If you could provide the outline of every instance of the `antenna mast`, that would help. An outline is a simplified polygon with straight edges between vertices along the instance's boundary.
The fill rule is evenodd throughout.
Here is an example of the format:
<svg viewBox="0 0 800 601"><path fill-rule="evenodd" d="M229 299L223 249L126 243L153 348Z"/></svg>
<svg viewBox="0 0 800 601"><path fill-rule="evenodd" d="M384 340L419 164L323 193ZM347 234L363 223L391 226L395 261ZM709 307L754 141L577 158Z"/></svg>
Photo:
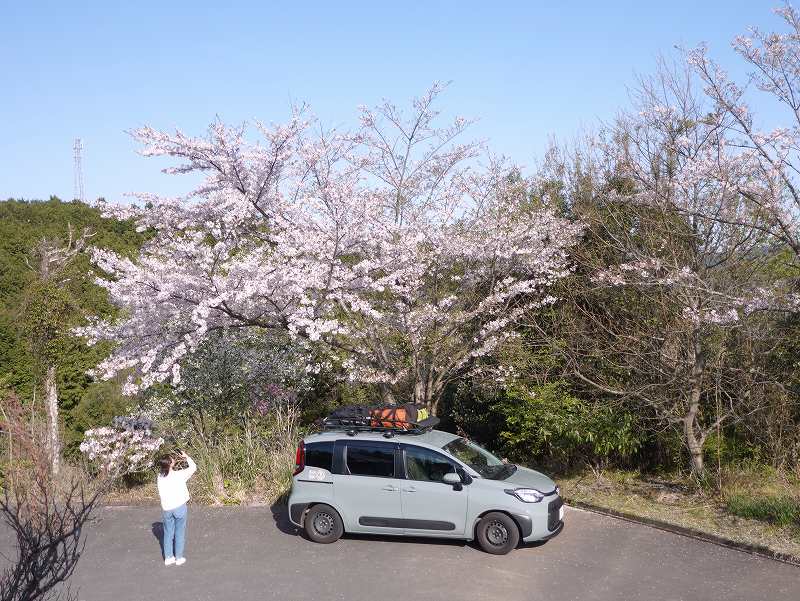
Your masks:
<svg viewBox="0 0 800 601"><path fill-rule="evenodd" d="M82 163L82 142L80 138L75 138L73 149L74 151L74 198L83 202L85 202L84 184L83 180Z"/></svg>

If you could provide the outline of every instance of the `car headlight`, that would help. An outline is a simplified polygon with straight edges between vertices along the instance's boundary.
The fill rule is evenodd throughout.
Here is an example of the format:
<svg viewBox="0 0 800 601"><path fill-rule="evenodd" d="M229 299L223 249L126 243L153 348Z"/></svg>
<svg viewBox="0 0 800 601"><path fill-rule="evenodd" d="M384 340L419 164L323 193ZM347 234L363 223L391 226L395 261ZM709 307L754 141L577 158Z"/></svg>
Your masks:
<svg viewBox="0 0 800 601"><path fill-rule="evenodd" d="M509 489L504 492L511 495L526 503L539 503L544 497L543 493L535 489L529 488L520 488L516 489Z"/></svg>

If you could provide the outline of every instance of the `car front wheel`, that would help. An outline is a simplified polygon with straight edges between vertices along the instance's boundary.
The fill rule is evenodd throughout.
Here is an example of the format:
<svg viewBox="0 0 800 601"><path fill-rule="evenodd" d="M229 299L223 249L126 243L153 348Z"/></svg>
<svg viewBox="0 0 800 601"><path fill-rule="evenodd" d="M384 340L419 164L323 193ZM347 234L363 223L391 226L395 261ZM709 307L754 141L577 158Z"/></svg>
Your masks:
<svg viewBox="0 0 800 601"><path fill-rule="evenodd" d="M508 515L498 512L492 512L483 517L477 525L477 538L480 545L483 550L491 554L504 555L515 549L519 542L519 531L515 522Z"/></svg>
<svg viewBox="0 0 800 601"><path fill-rule="evenodd" d="M337 511L328 505L322 504L318 504L313 506L308 512L305 517L304 524L305 532L312 541L324 544L333 543L341 537L344 531L342 520Z"/></svg>

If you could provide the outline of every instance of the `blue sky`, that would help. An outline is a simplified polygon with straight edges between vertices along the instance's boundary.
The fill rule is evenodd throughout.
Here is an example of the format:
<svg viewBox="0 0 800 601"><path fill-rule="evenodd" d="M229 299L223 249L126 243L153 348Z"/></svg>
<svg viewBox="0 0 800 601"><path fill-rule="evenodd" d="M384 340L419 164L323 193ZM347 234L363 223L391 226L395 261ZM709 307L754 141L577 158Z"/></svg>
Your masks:
<svg viewBox="0 0 800 601"><path fill-rule="evenodd" d="M201 134L217 114L229 123L256 118L269 122L286 120L291 102L307 101L324 124L344 126L354 123L358 104L374 104L384 97L400 103L423 92L434 80L453 80L439 104L445 112L480 119L472 131L475 137L488 138L492 149L526 165L542 154L550 136L567 138L612 116L625 103L636 74L652 71L658 53L671 53L675 44L688 47L707 41L714 55L735 74L737 62L730 49L730 40L752 24L769 30L781 26L768 0L575 1L481 2L236 2L44 2L0 0L0 198L73 197L72 143L75 136L83 139L86 196L120 200L132 190L175 195L191 187L187 179L159 173L163 163L136 155L136 147L125 131L143 124Z"/></svg>

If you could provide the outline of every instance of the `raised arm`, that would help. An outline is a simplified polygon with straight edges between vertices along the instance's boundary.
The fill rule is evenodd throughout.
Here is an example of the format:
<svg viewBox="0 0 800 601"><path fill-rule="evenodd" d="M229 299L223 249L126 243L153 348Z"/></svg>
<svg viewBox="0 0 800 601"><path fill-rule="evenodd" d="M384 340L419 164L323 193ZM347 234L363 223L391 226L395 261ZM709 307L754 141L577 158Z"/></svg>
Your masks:
<svg viewBox="0 0 800 601"><path fill-rule="evenodd" d="M188 467L178 472L182 475L184 479L188 481L189 478L196 472L197 468L196 464L189 455L182 451L182 457L187 461Z"/></svg>

